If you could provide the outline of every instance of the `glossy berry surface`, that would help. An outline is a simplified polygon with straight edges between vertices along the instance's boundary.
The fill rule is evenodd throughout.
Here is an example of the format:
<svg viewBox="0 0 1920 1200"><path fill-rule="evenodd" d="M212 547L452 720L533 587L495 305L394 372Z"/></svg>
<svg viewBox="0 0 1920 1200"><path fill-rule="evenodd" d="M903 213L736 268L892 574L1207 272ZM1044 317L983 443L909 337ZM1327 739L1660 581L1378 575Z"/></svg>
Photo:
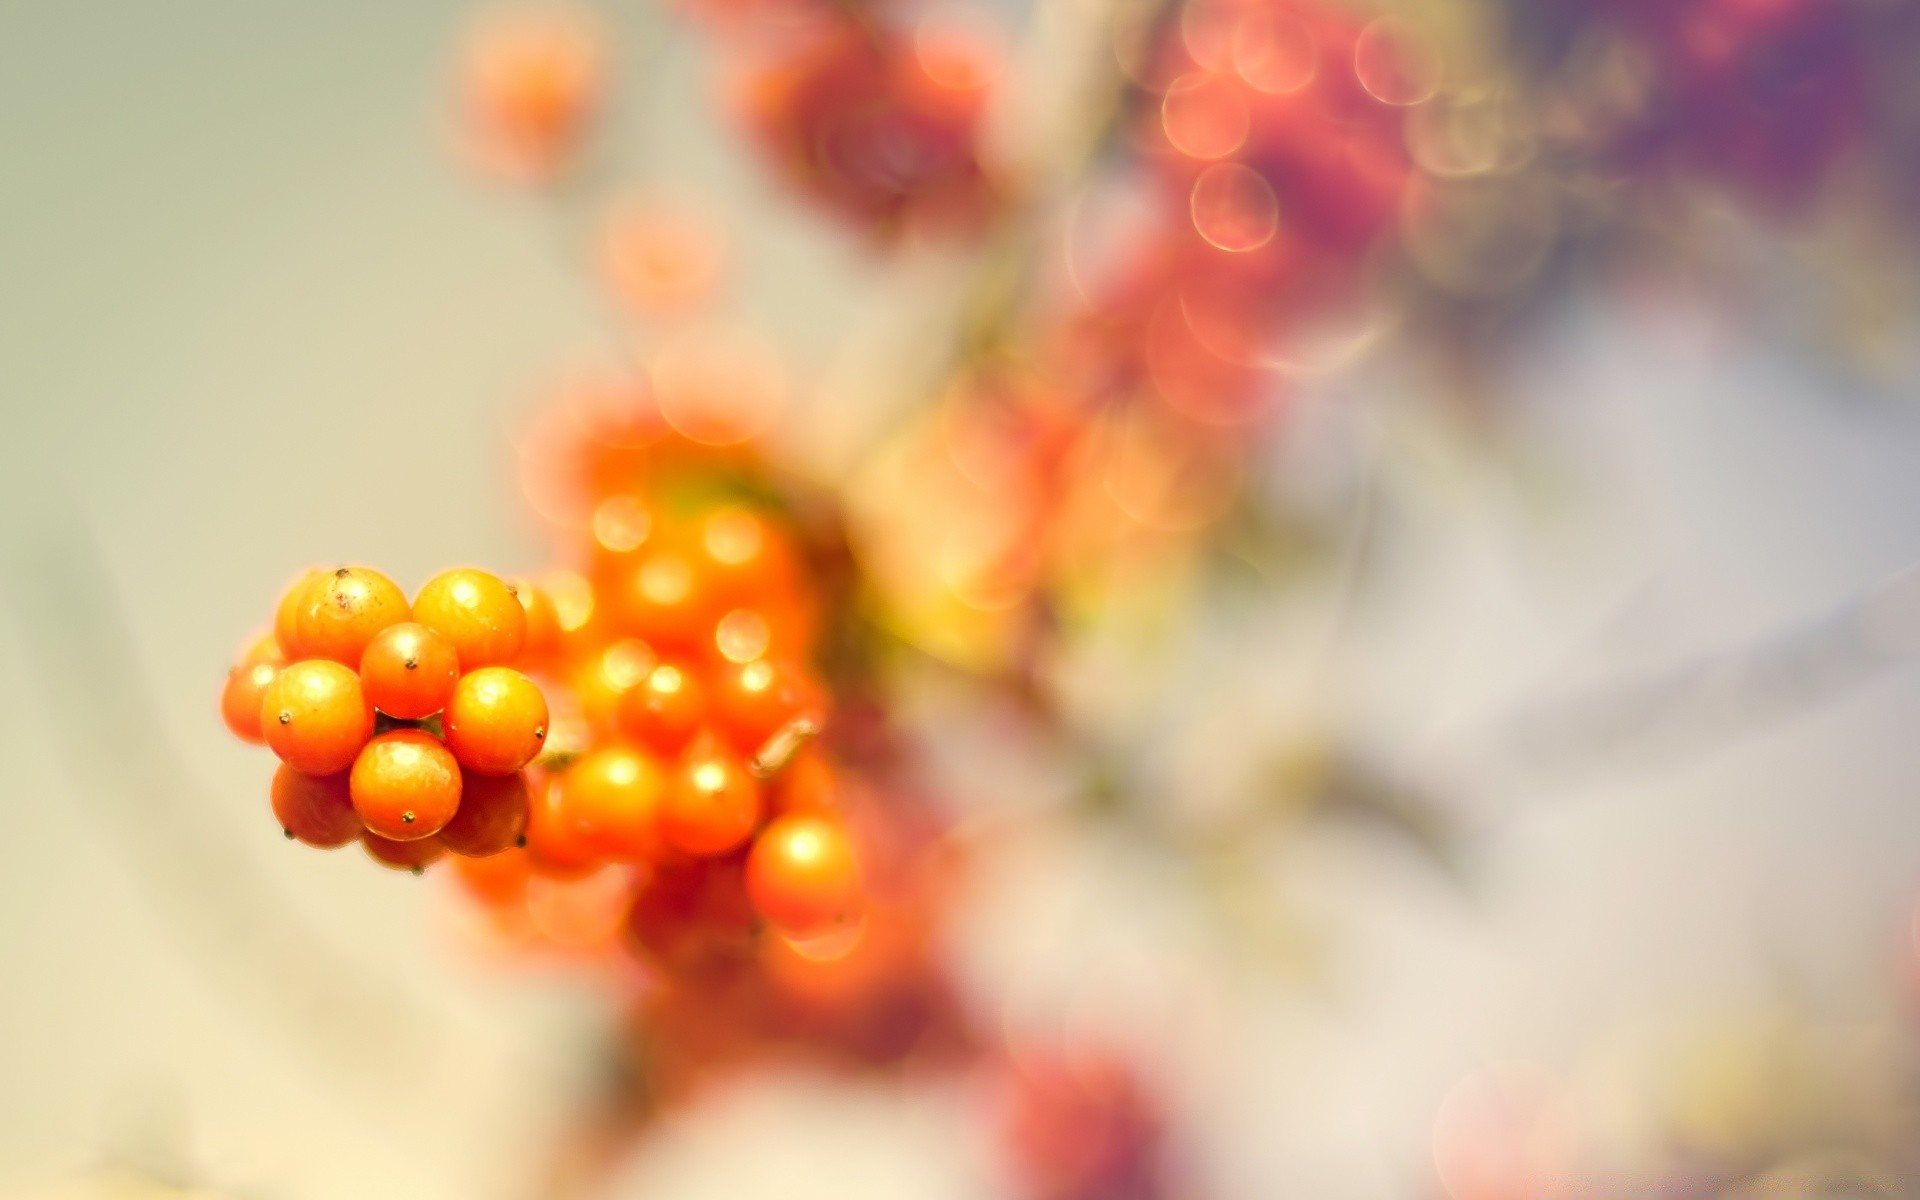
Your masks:
<svg viewBox="0 0 1920 1200"><path fill-rule="evenodd" d="M722 854L744 844L760 821L763 802L760 786L738 757L715 745L696 746L676 769L667 788L660 816L660 831L667 844L687 855L704 856Z"/></svg>
<svg viewBox="0 0 1920 1200"><path fill-rule="evenodd" d="M357 668L367 644L383 629L408 619L408 605L403 591L384 575L365 567L344 567L309 582L296 607L293 635L301 657L324 658Z"/></svg>
<svg viewBox="0 0 1920 1200"><path fill-rule="evenodd" d="M485 667L461 676L446 704L442 718L445 743L464 768L477 773L503 775L520 770L538 756L546 740L549 715L544 696L530 679L509 667Z"/></svg>
<svg viewBox="0 0 1920 1200"><path fill-rule="evenodd" d="M526 635L526 611L517 596L502 580L483 571L462 568L437 575L419 590L412 607L413 619L446 638L454 646L462 671L471 671L481 667L509 663L520 654Z"/></svg>
<svg viewBox="0 0 1920 1200"><path fill-rule="evenodd" d="M622 735L663 755L676 755L686 747L698 731L706 717L705 690L694 673L675 664L662 664L653 668L639 684L622 692L617 700L616 721Z"/></svg>
<svg viewBox="0 0 1920 1200"><path fill-rule="evenodd" d="M860 872L852 842L838 820L806 813L778 818L757 837L747 859L746 887L757 911L772 924L799 937L817 936L858 920L863 904Z"/></svg>
<svg viewBox="0 0 1920 1200"><path fill-rule="evenodd" d="M331 660L317 659L293 663L279 672L261 694L261 727L267 743L284 762L308 774L329 775L348 769L373 732L374 716L372 706L366 701L357 673Z"/></svg>
<svg viewBox="0 0 1920 1200"><path fill-rule="evenodd" d="M261 723L263 695L279 672L279 667L270 661L235 666L230 671L222 691L221 710L223 721L235 736L252 743L265 743Z"/></svg>
<svg viewBox="0 0 1920 1200"><path fill-rule="evenodd" d="M667 776L657 760L641 749L615 745L594 750L573 765L563 777L567 811L583 842L604 858L615 861L638 863L656 860L663 851L657 821Z"/></svg>
<svg viewBox="0 0 1920 1200"><path fill-rule="evenodd" d="M371 740L353 763L350 780L352 803L367 831L389 840L404 842L431 837L452 820L460 804L462 788L461 773L453 756L440 741L424 731L408 729L383 734Z"/></svg>
<svg viewBox="0 0 1920 1200"><path fill-rule="evenodd" d="M443 710L459 679L459 659L451 642L418 622L404 622L383 628L368 644L359 661L359 671L366 697L379 711L400 719L423 719Z"/></svg>

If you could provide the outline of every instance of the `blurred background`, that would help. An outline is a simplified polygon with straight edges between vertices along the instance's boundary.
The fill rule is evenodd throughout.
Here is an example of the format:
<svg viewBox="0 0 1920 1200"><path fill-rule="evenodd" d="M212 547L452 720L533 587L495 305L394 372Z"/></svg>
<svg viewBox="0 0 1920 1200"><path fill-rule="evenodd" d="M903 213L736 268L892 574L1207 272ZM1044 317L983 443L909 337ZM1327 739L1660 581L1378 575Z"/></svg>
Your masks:
<svg viewBox="0 0 1920 1200"><path fill-rule="evenodd" d="M887 700L966 863L936 938L942 967L985 1041L1013 1047L1099 1045L1147 1097L1104 1131L1155 1165L1075 1192L1037 1190L997 1141L979 1067L824 1073L783 1059L740 1072L671 1107L567 1195L1536 1198L1920 1195L1913 1019L1920 820L1920 442L1897 96L1863 83L1864 129L1832 161L1713 160L1690 178L1685 137L1624 139L1626 153L1545 131L1583 21L1653 40L1641 6L1455 4L1396 14L1402 76L1460 110L1494 93L1543 129L1496 128L1533 139L1497 172L1445 170L1431 144L1395 125L1412 176L1505 189L1395 203L1331 337L1288 361L1283 417L1229 423L1239 486L1175 542L1062 586L1065 635L971 642L926 607L888 613L892 538L925 537L949 512L896 534L873 523L937 486L900 446L949 390L943 331L987 326L993 263L1078 279L1081 244L1127 245L1141 189L1124 181L1125 128L1092 167L1065 162L1100 79L1181 147L1188 134L1125 30L1204 40L1148 7L1068 0L890 11L883 19L988 31L1006 81L985 109L981 158L1003 176L1036 180L1018 217L980 234L876 236L788 187L722 96L756 35L776 48L792 14L740 8L715 32L711 17L634 2L592 14L607 76L586 180L548 192L485 179L459 149L464 0L0 6L0 381L5 409L0 690L12 851L0 877L0 1193L14 1196L510 1197L552 1194L554 1151L596 1121L626 1014L602 976L474 949L451 881L286 845L262 811L269 760L213 720L235 650L314 560L373 563L410 588L450 563L540 570L551 542L517 475L516 441L567 371L749 330L785 397L760 440L787 472L842 494L888 646ZM622 328L591 278L602 196L668 197L724 233L726 280L691 331ZM1816 10L1860 43L1832 71L1872 83L1913 63L1900 5L1725 2L1727 11ZM1638 78L1645 128L1707 109ZM1451 201L1472 210L1432 234L1421 222ZM1051 715L1036 718L1004 678L1019 674Z"/></svg>

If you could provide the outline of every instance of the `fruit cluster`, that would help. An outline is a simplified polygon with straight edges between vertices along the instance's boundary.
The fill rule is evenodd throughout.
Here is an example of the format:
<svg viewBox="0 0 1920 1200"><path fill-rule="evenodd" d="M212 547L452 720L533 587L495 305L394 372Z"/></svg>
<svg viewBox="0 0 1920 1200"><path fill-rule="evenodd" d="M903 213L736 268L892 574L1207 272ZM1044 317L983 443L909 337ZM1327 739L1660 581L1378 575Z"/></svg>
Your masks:
<svg viewBox="0 0 1920 1200"><path fill-rule="evenodd" d="M410 602L389 578L364 566L311 571L295 582L279 602L271 631L260 636L230 673L220 702L224 722L242 740L268 745L282 761L271 788L273 810L288 838L331 849L357 840L384 865L418 871L447 852L482 858L515 846L522 838L530 808L524 769L541 754L549 734L549 712L541 688L510 664L532 651L549 626L528 619L545 611L544 599L479 570L453 569L427 582Z"/></svg>

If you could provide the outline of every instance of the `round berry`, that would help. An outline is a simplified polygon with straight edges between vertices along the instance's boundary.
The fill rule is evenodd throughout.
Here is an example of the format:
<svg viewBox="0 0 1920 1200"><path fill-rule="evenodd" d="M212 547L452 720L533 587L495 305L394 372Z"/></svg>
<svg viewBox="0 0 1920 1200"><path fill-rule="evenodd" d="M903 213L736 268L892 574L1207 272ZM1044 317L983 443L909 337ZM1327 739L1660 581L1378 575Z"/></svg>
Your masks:
<svg viewBox="0 0 1920 1200"><path fill-rule="evenodd" d="M730 605L750 605L778 595L792 586L795 574L795 554L787 534L764 514L743 505L725 505L709 511L698 524L697 557L715 595Z"/></svg>
<svg viewBox="0 0 1920 1200"><path fill-rule="evenodd" d="M284 665L287 660L274 634L269 631L258 635L249 643L240 660L241 666L249 666L261 663L270 663L276 666Z"/></svg>
<svg viewBox="0 0 1920 1200"><path fill-rule="evenodd" d="M404 592L380 572L361 567L343 567L311 583L305 592L296 612L295 633L303 657L326 658L356 668L368 643L384 628L408 620L409 612Z"/></svg>
<svg viewBox="0 0 1920 1200"><path fill-rule="evenodd" d="M616 720L619 730L627 737L663 755L677 755L686 747L706 719L705 691L691 672L677 665L668 663L658 665L637 685L621 693L617 701Z"/></svg>
<svg viewBox="0 0 1920 1200"><path fill-rule="evenodd" d="M583 841L607 859L625 862L646 862L658 859L662 850L656 818L667 779L659 763L644 751L624 746L607 746L589 753L567 770L562 783L566 793L566 808Z"/></svg>
<svg viewBox="0 0 1920 1200"><path fill-rule="evenodd" d="M806 669L787 661L758 660L742 664L729 664L716 672L712 703L713 719L718 729L741 754L752 755L789 724L804 719L817 731L825 722L825 707L820 686Z"/></svg>
<svg viewBox="0 0 1920 1200"><path fill-rule="evenodd" d="M525 777L519 773L503 776L480 775L468 772L463 774L459 806L454 816L439 832L439 839L453 854L473 858L493 856L522 844L528 822L529 796Z"/></svg>
<svg viewBox="0 0 1920 1200"><path fill-rule="evenodd" d="M534 869L544 874L570 877L592 869L601 863L598 850L583 836L562 777L534 783L530 788L530 804L525 837L527 859Z"/></svg>
<svg viewBox="0 0 1920 1200"><path fill-rule="evenodd" d="M267 744L284 762L310 775L329 775L348 769L373 733L374 715L372 707L366 700L357 675L346 667L327 659L294 662L280 671L264 689L261 700L261 725Z"/></svg>
<svg viewBox="0 0 1920 1200"><path fill-rule="evenodd" d="M230 669L221 695L221 714L229 730L241 740L257 744L266 741L261 724L263 695L281 669L271 661L239 665Z"/></svg>
<svg viewBox="0 0 1920 1200"><path fill-rule="evenodd" d="M299 618L305 603L307 593L327 578L330 573L319 568L312 568L302 573L282 594L276 608L273 630L275 641L281 652L290 661L314 656L300 644Z"/></svg>
<svg viewBox="0 0 1920 1200"><path fill-rule="evenodd" d="M353 764L350 779L351 800L368 832L393 841L414 841L433 836L453 818L461 802L461 773L453 756L439 740L419 729L401 729L382 734L370 741Z"/></svg>
<svg viewBox="0 0 1920 1200"><path fill-rule="evenodd" d="M506 775L520 770L537 757L546 739L549 714L543 694L526 676L508 667L483 667L461 677L446 704L442 720L447 746L465 769L482 774Z"/></svg>
<svg viewBox="0 0 1920 1200"><path fill-rule="evenodd" d="M446 849L437 838L431 837L402 842L384 838L370 831L361 834L361 843L369 857L384 866L397 870L405 870L417 875L423 874L426 868L445 855Z"/></svg>
<svg viewBox="0 0 1920 1200"><path fill-rule="evenodd" d="M812 748L801 752L769 783L770 805L773 811L782 815L804 813L817 815L835 813L839 807L837 796L838 786L833 769L822 754Z"/></svg>
<svg viewBox="0 0 1920 1200"><path fill-rule="evenodd" d="M510 588L494 575L474 569L454 569L435 577L422 587L413 604L413 618L451 641L463 671L510 662L519 655L526 637L526 610Z"/></svg>
<svg viewBox="0 0 1920 1200"><path fill-rule="evenodd" d="M707 581L696 556L678 547L664 544L645 551L615 597L622 630L662 648L697 649L711 634L715 612Z"/></svg>
<svg viewBox="0 0 1920 1200"><path fill-rule="evenodd" d="M525 614L525 632L520 657L530 662L544 662L559 653L562 633L559 613L553 598L546 590L528 580L517 580L509 585L520 601Z"/></svg>
<svg viewBox="0 0 1920 1200"><path fill-rule="evenodd" d="M307 775L283 763L277 769L271 785L272 810L286 836L316 848L333 849L354 841L362 831L362 823L351 802L348 776L345 772L322 776Z"/></svg>
<svg viewBox="0 0 1920 1200"><path fill-rule="evenodd" d="M418 622L404 622L383 628L367 645L358 664L363 687L369 701L380 711L398 719L421 720L443 710L459 679L459 660L451 642Z"/></svg>
<svg viewBox="0 0 1920 1200"><path fill-rule="evenodd" d="M669 846L691 856L719 855L744 844L758 824L762 813L761 788L736 757L718 745L696 745L674 773L664 796L659 818L660 833Z"/></svg>
<svg viewBox="0 0 1920 1200"><path fill-rule="evenodd" d="M795 936L812 938L858 919L864 902L860 874L851 840L838 821L818 815L798 814L775 819L756 839L747 860L746 887L757 911L770 923Z"/></svg>

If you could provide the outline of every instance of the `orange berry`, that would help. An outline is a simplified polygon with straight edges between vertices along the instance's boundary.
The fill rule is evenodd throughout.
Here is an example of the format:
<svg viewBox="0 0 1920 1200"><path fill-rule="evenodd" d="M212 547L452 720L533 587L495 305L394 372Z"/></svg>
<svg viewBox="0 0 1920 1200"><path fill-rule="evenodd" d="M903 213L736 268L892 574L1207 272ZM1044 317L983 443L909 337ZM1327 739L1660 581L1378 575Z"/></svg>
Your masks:
<svg viewBox="0 0 1920 1200"><path fill-rule="evenodd" d="M622 697L645 680L658 661L650 647L637 639L623 638L607 646L578 667L573 673L573 691L583 716L594 729L605 732L615 729L617 708Z"/></svg>
<svg viewBox="0 0 1920 1200"><path fill-rule="evenodd" d="M806 718L818 729L825 722L825 707L822 688L807 670L787 661L759 660L743 664L729 664L716 672L712 706L714 722L719 730L738 751L750 756L760 749L774 734L797 719Z"/></svg>
<svg viewBox="0 0 1920 1200"><path fill-rule="evenodd" d="M485 667L460 677L441 717L446 744L465 769L482 774L503 775L519 771L538 756L546 738L549 712L542 692L530 679L509 667Z"/></svg>
<svg viewBox="0 0 1920 1200"><path fill-rule="evenodd" d="M656 760L643 751L623 746L607 746L587 754L567 771L560 784L566 791L565 808L581 838L602 857L620 862L648 862L659 858L662 848L656 822L666 775Z"/></svg>
<svg viewBox="0 0 1920 1200"><path fill-rule="evenodd" d="M465 856L455 858L453 864L456 878L473 898L490 907L502 908L524 899L530 869L525 851L509 850L482 858Z"/></svg>
<svg viewBox="0 0 1920 1200"><path fill-rule="evenodd" d="M274 663L265 661L230 668L221 696L221 714L229 730L241 740L258 744L266 741L261 724L263 695L281 669Z"/></svg>
<svg viewBox="0 0 1920 1200"><path fill-rule="evenodd" d="M240 660L241 665L249 666L261 663L271 663L277 666L282 665L287 661L275 636L270 630L259 634L249 643Z"/></svg>
<svg viewBox="0 0 1920 1200"><path fill-rule="evenodd" d="M297 660L315 656L305 650L300 641L299 619L308 591L328 577L329 572L319 568L312 568L303 573L283 592L276 608L273 631L276 643L284 657L289 660Z"/></svg>
<svg viewBox="0 0 1920 1200"><path fill-rule="evenodd" d="M563 876L576 875L598 866L600 859L598 851L584 836L577 821L562 778L533 782L530 787L530 805L525 835L528 860L537 872Z"/></svg>
<svg viewBox="0 0 1920 1200"><path fill-rule="evenodd" d="M864 902L858 862L850 839L839 821L817 815L791 815L776 819L756 839L746 862L746 887L757 911L770 923L797 937L813 937L858 919Z"/></svg>
<svg viewBox="0 0 1920 1200"><path fill-rule="evenodd" d="M750 507L734 504L714 508L698 522L696 542L697 559L715 595L728 606L750 606L772 602L794 586L797 558L790 536L772 518Z"/></svg>
<svg viewBox="0 0 1920 1200"><path fill-rule="evenodd" d="M295 635L303 657L326 658L356 668L369 641L384 628L408 620L409 612L404 592L386 576L364 567L342 567L312 582L302 596L295 616Z"/></svg>
<svg viewBox="0 0 1920 1200"><path fill-rule="evenodd" d="M382 734L369 741L352 766L350 784L352 802L368 832L392 841L414 841L433 836L449 823L461 805L462 776L453 756L439 740L422 730L402 729Z"/></svg>
<svg viewBox="0 0 1920 1200"><path fill-rule="evenodd" d="M619 695L615 716L619 730L627 737L663 755L677 755L686 747L706 719L706 704L704 690L693 673L675 664L659 664L637 685Z"/></svg>
<svg viewBox="0 0 1920 1200"><path fill-rule="evenodd" d="M459 660L451 642L418 622L404 622L384 628L368 643L358 664L362 685L369 701L380 711L400 719L423 719L443 710L459 679Z"/></svg>
<svg viewBox="0 0 1920 1200"><path fill-rule="evenodd" d="M803 750L775 778L769 786L772 811L782 815L797 814L830 814L838 811L838 786L832 767L817 750Z"/></svg>
<svg viewBox="0 0 1920 1200"><path fill-rule="evenodd" d="M345 772L324 776L307 775L284 763L276 769L270 790L273 813L286 836L316 848L327 849L337 848L355 840L362 833L362 823L351 802L348 777Z"/></svg>
<svg viewBox="0 0 1920 1200"><path fill-rule="evenodd" d="M699 649L711 634L715 616L712 598L696 557L675 546L654 546L644 551L615 594L616 616L622 630L659 648Z"/></svg>
<svg viewBox="0 0 1920 1200"><path fill-rule="evenodd" d="M316 659L293 663L281 670L265 688L261 698L261 727L267 743L284 762L307 774L328 775L347 770L372 735L375 715L363 692L357 674L332 660Z"/></svg>
<svg viewBox="0 0 1920 1200"><path fill-rule="evenodd" d="M435 836L407 841L396 841L382 837L370 831L361 834L361 843L366 852L374 861L392 869L409 871L416 875L423 874L427 867L445 855L446 849Z"/></svg>
<svg viewBox="0 0 1920 1200"><path fill-rule="evenodd" d="M758 824L762 813L761 788L737 758L715 743L694 746L672 776L660 810L659 827L664 840L673 848L694 856L720 855L745 843Z"/></svg>
<svg viewBox="0 0 1920 1200"><path fill-rule="evenodd" d="M553 598L546 590L528 580L517 580L509 585L521 603L525 617L525 634L520 654L521 659L531 662L540 662L550 659L560 651L562 633L559 613Z"/></svg>
<svg viewBox="0 0 1920 1200"><path fill-rule="evenodd" d="M413 604L413 618L451 641L464 671L509 662L518 657L526 637L526 610L507 584L489 573L472 569L456 569L439 574L422 587Z"/></svg>
<svg viewBox="0 0 1920 1200"><path fill-rule="evenodd" d="M439 832L439 839L453 854L474 858L493 856L522 844L528 822L529 794L525 777L519 773L503 776L490 776L463 772L459 806L453 817Z"/></svg>

